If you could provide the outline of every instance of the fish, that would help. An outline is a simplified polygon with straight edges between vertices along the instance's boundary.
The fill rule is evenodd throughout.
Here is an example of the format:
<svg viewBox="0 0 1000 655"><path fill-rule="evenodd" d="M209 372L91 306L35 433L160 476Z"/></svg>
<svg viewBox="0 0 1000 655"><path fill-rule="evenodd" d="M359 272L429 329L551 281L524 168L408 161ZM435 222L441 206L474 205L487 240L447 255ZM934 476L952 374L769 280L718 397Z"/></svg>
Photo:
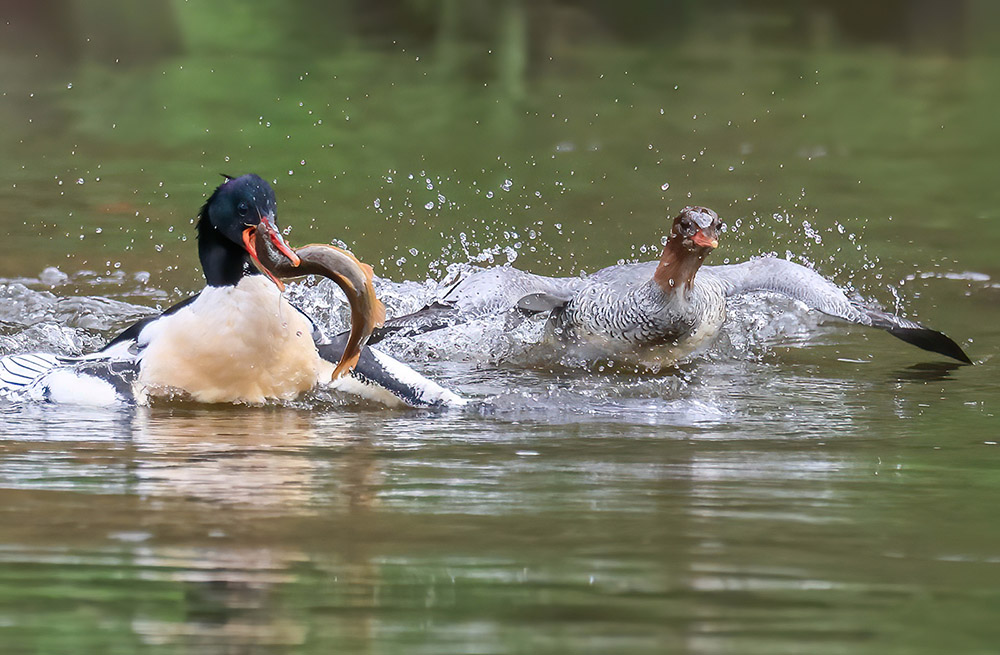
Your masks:
<svg viewBox="0 0 1000 655"><path fill-rule="evenodd" d="M373 284L374 273L372 267L358 260L350 251L326 244L311 244L293 249L297 262L278 250L273 227L262 222L256 229L253 242L256 256L255 264L283 291L284 287L282 280L310 275L319 275L330 279L338 285L346 295L351 311L351 329L343 354L332 375L333 381L346 374L356 366L363 348L375 329L383 326L386 318L386 311L382 302L377 298Z"/></svg>

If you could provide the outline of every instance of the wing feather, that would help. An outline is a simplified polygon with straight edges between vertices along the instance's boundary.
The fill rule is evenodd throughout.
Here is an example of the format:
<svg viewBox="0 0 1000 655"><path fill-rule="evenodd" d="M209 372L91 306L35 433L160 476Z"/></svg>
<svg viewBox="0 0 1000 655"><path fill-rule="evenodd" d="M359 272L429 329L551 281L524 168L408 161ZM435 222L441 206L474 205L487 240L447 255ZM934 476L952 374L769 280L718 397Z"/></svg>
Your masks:
<svg viewBox="0 0 1000 655"><path fill-rule="evenodd" d="M899 339L925 350L943 355L968 364L973 363L957 343L944 334L926 327L919 323L852 301L841 288L809 268L789 261L771 257L764 257L739 264L703 267L697 277L706 275L719 281L728 298L754 291L768 291L783 294L821 312L856 324L883 329Z"/></svg>

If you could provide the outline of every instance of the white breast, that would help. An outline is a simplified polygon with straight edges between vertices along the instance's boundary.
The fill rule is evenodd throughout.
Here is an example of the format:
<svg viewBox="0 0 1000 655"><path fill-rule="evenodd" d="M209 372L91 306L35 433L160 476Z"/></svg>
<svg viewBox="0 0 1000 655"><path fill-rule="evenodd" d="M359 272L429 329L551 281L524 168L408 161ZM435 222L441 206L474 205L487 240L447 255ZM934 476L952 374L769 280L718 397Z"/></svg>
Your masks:
<svg viewBox="0 0 1000 655"><path fill-rule="evenodd" d="M308 320L285 300L274 285L263 276L247 276L234 287L208 287L189 305L148 325L139 336L140 346L147 344L142 354L139 378L140 394L166 395L182 391L201 402L262 402L273 399L291 399L321 382L329 381L334 366L320 358L312 338L312 328Z"/></svg>

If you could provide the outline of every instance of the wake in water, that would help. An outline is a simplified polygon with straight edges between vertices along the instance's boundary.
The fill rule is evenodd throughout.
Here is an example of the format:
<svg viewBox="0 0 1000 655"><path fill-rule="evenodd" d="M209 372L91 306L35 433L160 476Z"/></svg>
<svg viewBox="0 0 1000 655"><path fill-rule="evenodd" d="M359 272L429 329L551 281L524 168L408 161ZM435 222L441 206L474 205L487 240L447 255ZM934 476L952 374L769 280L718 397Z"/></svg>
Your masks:
<svg viewBox="0 0 1000 655"><path fill-rule="evenodd" d="M740 401L748 387L792 385L798 397L816 395L816 404L831 408L825 421L837 421L837 407L845 402L834 379L788 378L788 370L777 372L771 352L774 347L814 346L838 340L842 329L798 302L771 293L757 293L732 299L727 306L727 320L710 348L657 374L640 373L599 358L588 361L557 354L547 340L544 315L512 318L507 312L488 313L469 322L415 336L391 335L379 344L380 349L405 362L417 365L432 379L443 381L462 394L478 400L475 411L508 419L665 422L676 425L723 424L738 415L742 421L755 414L749 402ZM0 280L0 355L38 351L74 356L98 350L124 326L158 311L128 300L168 299L167 292L139 284L116 300L99 294L119 291L123 279L88 285L88 274L76 274L55 288L39 279ZM376 290L392 317L411 313L434 301L480 268L466 264L452 264L443 279L399 282L376 278ZM330 335L349 327L349 308L339 288L327 279L289 284L286 297L309 315ZM315 412L367 405L354 398L328 391L313 391L300 399L276 404Z"/></svg>
<svg viewBox="0 0 1000 655"><path fill-rule="evenodd" d="M51 352L63 355L78 355L97 350L105 344L114 331L131 322L156 313L149 307L111 298L101 295L70 295L68 291L87 292L92 285L104 290L112 284L125 284L124 276L115 281L95 280L93 274L82 272L71 277L52 269L46 269L39 278L21 278L17 280L0 280L0 356L33 350ZM165 292L150 293L140 290L138 285L133 289L125 289L130 298L167 297ZM58 287L50 283L58 279ZM58 288L58 293L49 289Z"/></svg>
<svg viewBox="0 0 1000 655"><path fill-rule="evenodd" d="M567 372L578 371L609 372L617 366L605 358L582 359L577 356L553 349L545 328L547 318L543 315L525 317L505 311L489 311L466 322L420 334L392 334L379 342L381 348L404 361L423 362L450 361L513 369L523 368ZM717 361L760 361L774 345L803 345L820 340L829 332L829 322L800 303L776 294L762 293L743 296L729 303L727 320L714 344L695 359ZM448 267L448 273L441 281L395 282L381 278L375 280L376 291L386 305L389 319L413 313L445 294L458 282L483 269L469 264L454 264ZM299 283L288 286L289 300L314 318L326 331L339 332L348 326L349 309L336 285L323 280L315 284ZM664 372L668 375L681 371L685 362Z"/></svg>
<svg viewBox="0 0 1000 655"><path fill-rule="evenodd" d="M39 350L73 357L99 349L125 325L158 312L154 308L100 295L62 295L37 278L21 278L16 281L0 280L0 355ZM599 369L604 363L554 359L545 340L545 316L514 319L505 312L495 312L455 326L414 336L389 336L381 343L384 349L405 361L422 362L452 361L509 368ZM832 321L793 300L771 293L758 293L735 298L727 304L727 318L716 341L697 360L721 361L760 360L775 346L802 346L821 343L833 332ZM460 280L480 270L478 266L464 264L451 264L444 279L396 282L382 278L375 278L376 291L385 304L390 319L415 312L445 294ZM322 330L334 335L349 327L349 307L339 287L327 280L289 283L286 293L289 300L313 318ZM142 293L128 292L125 297L147 300L150 296L167 296L167 292L147 289ZM88 290L78 282L87 277L85 273L70 277L65 287L84 291ZM104 281L99 290L111 288Z"/></svg>
<svg viewBox="0 0 1000 655"><path fill-rule="evenodd" d="M484 318L503 317L507 333L516 331L525 316L542 316L546 318L545 333L550 358L563 364L584 365L606 360L636 369L658 372L712 347L726 319L728 304L750 293L767 292L784 295L826 315L851 323L883 330L904 342L967 364L972 363L961 347L945 334L847 296L846 291L807 266L772 256L759 257L737 264L703 266L707 257L718 245L723 226L717 214L708 208L694 206L683 209L673 220L658 262L619 263L580 277L547 277L504 266L474 271L421 310L388 321L369 343L374 343L391 334L412 336Z"/></svg>
<svg viewBox="0 0 1000 655"><path fill-rule="evenodd" d="M689 403L685 389L699 378L695 365L680 366L656 376L626 377L600 363L554 362L545 346L544 321L539 316L521 320L511 329L509 316L495 315L415 337L389 337L379 347L398 359L420 365L432 379L447 380L453 387L482 400L480 411L501 415L546 416L566 414L597 420L648 411L655 404L657 414L676 422L684 415L693 420L710 420L719 414L704 397ZM63 290L108 292L120 288L121 280L89 285L86 273L69 276L56 289L38 279L0 280L0 355L43 351L71 357L97 351L129 323L158 312L150 307L100 295L62 295ZM776 320L763 320L760 312L770 305L760 298L743 314L738 309L716 345L702 360L701 365L759 362L770 344L790 335L802 339L815 332L816 319L789 306L774 314ZM311 315L323 330L333 335L349 326L349 308L339 288L328 280L290 284L286 293L290 301ZM477 267L453 265L443 281L401 282L376 279L377 291L393 315L416 311ZM330 391L315 391L298 400L278 404L316 410L346 406L364 406L358 400ZM167 293L146 287L140 292L124 296L147 300Z"/></svg>

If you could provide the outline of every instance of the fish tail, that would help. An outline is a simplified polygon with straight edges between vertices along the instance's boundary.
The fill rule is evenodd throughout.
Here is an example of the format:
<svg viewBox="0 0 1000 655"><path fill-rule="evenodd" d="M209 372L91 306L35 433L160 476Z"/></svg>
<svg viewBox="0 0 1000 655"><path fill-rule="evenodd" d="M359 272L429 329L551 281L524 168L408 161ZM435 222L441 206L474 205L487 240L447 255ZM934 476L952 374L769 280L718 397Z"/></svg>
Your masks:
<svg viewBox="0 0 1000 655"><path fill-rule="evenodd" d="M350 372L358 363L361 353L359 348L354 355L346 358L342 358L335 368L331 378L331 380L336 380Z"/></svg>

